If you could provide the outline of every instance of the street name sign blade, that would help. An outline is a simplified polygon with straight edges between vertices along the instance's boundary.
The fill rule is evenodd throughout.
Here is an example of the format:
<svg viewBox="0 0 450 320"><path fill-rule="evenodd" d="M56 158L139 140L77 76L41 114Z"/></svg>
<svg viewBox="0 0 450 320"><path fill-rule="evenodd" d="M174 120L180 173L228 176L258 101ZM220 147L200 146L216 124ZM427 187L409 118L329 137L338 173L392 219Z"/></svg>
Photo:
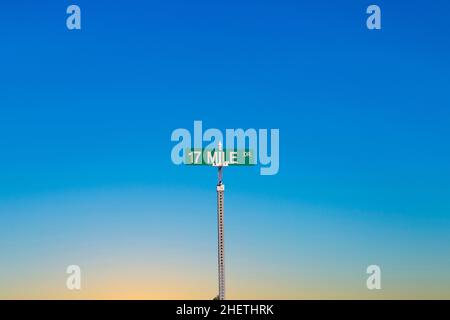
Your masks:
<svg viewBox="0 0 450 320"><path fill-rule="evenodd" d="M251 166L256 165L256 163L253 150L247 149L227 149L219 150L215 149L193 148L185 148L185 165L205 165L210 166L216 163L221 161L225 162L230 166Z"/></svg>

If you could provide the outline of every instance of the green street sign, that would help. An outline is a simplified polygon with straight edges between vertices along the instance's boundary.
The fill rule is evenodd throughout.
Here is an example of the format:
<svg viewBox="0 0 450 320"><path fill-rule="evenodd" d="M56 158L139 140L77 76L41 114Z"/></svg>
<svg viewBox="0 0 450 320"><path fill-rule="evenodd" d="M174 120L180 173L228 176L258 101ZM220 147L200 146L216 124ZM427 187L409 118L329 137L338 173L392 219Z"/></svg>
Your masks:
<svg viewBox="0 0 450 320"><path fill-rule="evenodd" d="M222 161L226 161L229 166L249 166L256 165L256 163L253 151L248 149L241 149L229 150L225 149L220 151L216 149L190 148L185 148L185 164L190 165L212 165L218 162Z"/></svg>

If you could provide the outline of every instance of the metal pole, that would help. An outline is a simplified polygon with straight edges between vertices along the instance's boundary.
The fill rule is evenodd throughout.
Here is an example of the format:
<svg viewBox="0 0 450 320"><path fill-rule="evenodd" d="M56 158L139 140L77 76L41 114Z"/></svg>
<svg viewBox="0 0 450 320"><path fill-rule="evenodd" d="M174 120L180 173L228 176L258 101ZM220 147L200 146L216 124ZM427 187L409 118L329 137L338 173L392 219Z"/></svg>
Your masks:
<svg viewBox="0 0 450 320"><path fill-rule="evenodd" d="M224 191L225 187L222 181L222 171L223 167L219 165L218 170L218 182L216 190L217 190L217 204L218 226L218 270L219 300L225 300L225 277L224 254Z"/></svg>

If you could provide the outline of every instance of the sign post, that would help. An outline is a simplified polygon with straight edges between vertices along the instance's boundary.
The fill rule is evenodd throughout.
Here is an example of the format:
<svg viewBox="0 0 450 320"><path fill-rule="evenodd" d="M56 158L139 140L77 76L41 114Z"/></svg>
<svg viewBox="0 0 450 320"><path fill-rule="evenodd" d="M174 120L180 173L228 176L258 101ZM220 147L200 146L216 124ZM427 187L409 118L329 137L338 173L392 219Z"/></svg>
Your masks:
<svg viewBox="0 0 450 320"><path fill-rule="evenodd" d="M218 235L218 296L214 299L221 300L225 300L225 268L224 233L224 196L225 186L223 183L223 168L225 167L237 165L238 166L251 166L256 164L253 151L249 150L224 150L220 141L217 149L185 149L185 163L189 165L206 165L213 166L218 168L218 181L216 186L217 198L217 213Z"/></svg>

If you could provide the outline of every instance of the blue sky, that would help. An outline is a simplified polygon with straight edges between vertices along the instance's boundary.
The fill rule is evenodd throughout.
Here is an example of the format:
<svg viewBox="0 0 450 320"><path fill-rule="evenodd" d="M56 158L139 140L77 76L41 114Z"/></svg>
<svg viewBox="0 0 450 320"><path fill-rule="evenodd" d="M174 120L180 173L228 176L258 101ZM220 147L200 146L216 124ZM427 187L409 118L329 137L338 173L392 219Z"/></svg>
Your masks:
<svg viewBox="0 0 450 320"><path fill-rule="evenodd" d="M0 218L0 238L13 246L0 252L0 261L8 260L9 250L28 251L30 261L37 249L23 240L40 239L44 248L53 241L44 235L68 231L73 237L87 226L73 217L87 218L92 229L106 219L113 221L105 234L92 232L92 241L112 239L125 220L130 235L146 221L160 226L165 233L142 234L141 248L178 235L177 227L188 226L192 233L182 232L187 242L166 244L165 250L189 250L191 245L215 240L214 169L174 166L170 159L172 131L177 128L193 129L193 120L202 120L204 128L280 128L280 172L275 176L259 176L259 168L229 168L225 173L227 194L230 259L238 278L239 259L249 255L249 265L275 257L291 266L294 277L305 277L305 254L311 269L337 262L336 277L346 278L346 270L363 270L372 260L394 270L393 283L407 267L406 279L425 279L430 295L450 295L437 289L443 278L449 282L450 255L445 251L450 243L450 83L448 1L418 1L376 2L382 9L382 31L369 31L365 26L365 8L371 3L364 1L128 1L74 1L82 10L82 31L67 31L65 8L73 2L28 1L2 4L0 16ZM104 204L119 200L127 207L106 214ZM289 297L299 297L300 285L290 284ZM277 286L277 266L265 273ZM250 230L237 222L252 224L260 215L264 220ZM272 248L271 253L250 255L263 246ZM246 246L238 246L244 235L255 240ZM214 244L206 258L214 268ZM126 204L141 203L141 210L129 210ZM183 199L187 210L182 210L173 202ZM399 294L411 291L396 283ZM80 246L76 256L88 261ZM318 271L315 276L321 279L330 270ZM252 296L243 289L234 296ZM139 219L145 212L148 207L148 219ZM398 291L387 291L387 297L396 295ZM32 226L43 226L40 234ZM168 216L176 225L171 230ZM350 288L347 296L357 295Z"/></svg>

